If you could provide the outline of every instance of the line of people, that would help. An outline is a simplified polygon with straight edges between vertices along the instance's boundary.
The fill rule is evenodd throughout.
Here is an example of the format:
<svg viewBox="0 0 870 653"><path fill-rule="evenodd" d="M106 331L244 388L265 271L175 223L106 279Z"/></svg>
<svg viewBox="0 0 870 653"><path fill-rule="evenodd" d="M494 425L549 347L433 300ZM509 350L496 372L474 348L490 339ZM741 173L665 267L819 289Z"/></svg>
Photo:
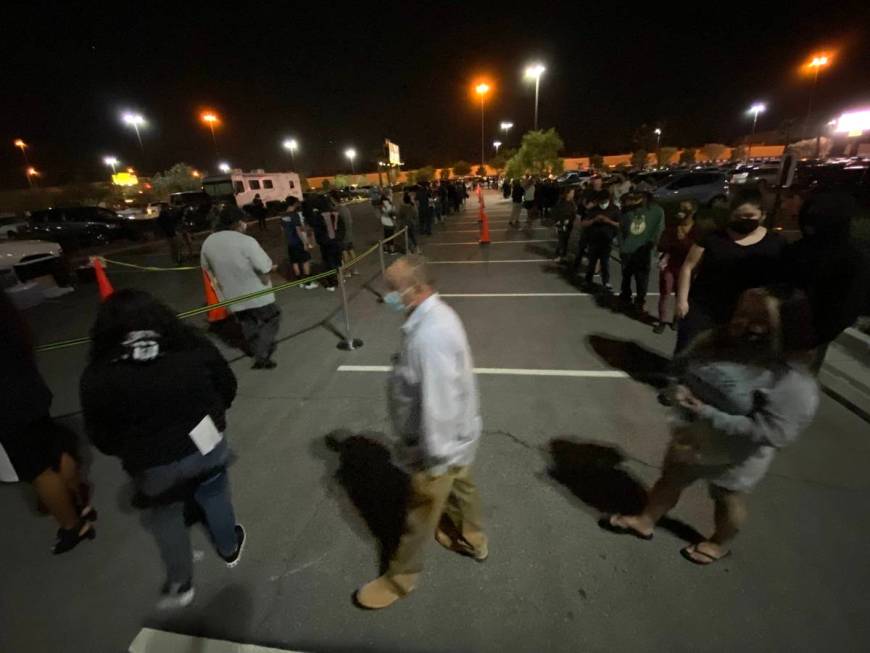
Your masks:
<svg viewBox="0 0 870 653"><path fill-rule="evenodd" d="M840 195L820 195L809 198L801 209L802 240L769 257L770 243L724 267L725 252L762 243L770 234L762 229L763 211L749 194L736 201L729 225L711 240L692 245L679 275L697 258L689 276L695 285L713 284L736 295L706 321L699 318L674 363L670 399L675 419L661 477L651 490L645 509L636 515L606 515L600 525L610 530L650 540L656 524L694 481L707 480L715 505L715 532L707 539L684 548L681 554L695 564L711 565L727 555L747 516L747 495L764 476L778 449L793 443L813 418L820 398L812 370L825 346L854 316L866 294L867 263L848 241L848 225L854 206ZM159 605L166 607L187 606L194 597L192 558L187 521L204 520L218 554L230 568L240 561L247 534L235 516L227 476L226 414L236 394L236 377L212 343L147 293L122 289L103 303L93 327L90 360L81 380L81 402L90 442L106 454L118 457L135 484L168 572ZM449 550L482 562L488 558L489 544L482 526L479 493L470 474L483 430L473 360L461 319L439 297L424 258L412 255L401 258L387 270L385 304L404 314L402 346L390 378L388 395L396 440L396 461L407 473L411 493L403 534L385 574L359 589L357 603L372 610L386 607L415 590L430 537ZM39 376L27 332L6 298L3 304L3 386L16 387L21 376L31 378L34 398L14 404L0 434L0 445L13 470L33 485L61 526L55 552L62 552L93 536L96 516L75 464L77 448L47 422L50 394ZM647 232L631 226L648 207L630 201L621 222L633 237ZM238 240L237 220L227 216L224 231L237 230L217 240ZM689 288L684 295L694 304L706 305ZM162 392L168 385L180 391Z"/></svg>

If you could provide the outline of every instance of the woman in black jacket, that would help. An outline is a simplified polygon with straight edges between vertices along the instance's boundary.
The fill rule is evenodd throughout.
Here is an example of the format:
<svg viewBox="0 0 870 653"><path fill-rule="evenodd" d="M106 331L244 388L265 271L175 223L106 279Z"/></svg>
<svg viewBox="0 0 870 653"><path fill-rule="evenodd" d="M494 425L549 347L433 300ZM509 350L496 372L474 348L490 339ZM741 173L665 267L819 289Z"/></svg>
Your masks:
<svg viewBox="0 0 870 653"><path fill-rule="evenodd" d="M53 396L37 368L29 329L4 291L0 290L0 394L3 398L3 415L0 421L0 480L8 482L23 481L33 485L42 507L54 517L60 526L52 553L59 554L69 551L84 539L94 539L95 533L92 523L98 515L89 503L90 487L81 481L76 452L77 440L75 434L53 421L49 411Z"/></svg>
<svg viewBox="0 0 870 653"><path fill-rule="evenodd" d="M182 607L193 601L191 544L185 522L185 505L194 502L201 509L218 553L230 568L238 564L245 538L244 528L236 522L226 470L230 450L223 437L226 412L235 396L237 384L233 373L214 345L192 328L180 322L168 308L143 291L121 290L110 297L101 307L91 334L93 341L89 363L81 379L81 401L87 430L93 443L101 452L118 457L151 511L152 528L167 569L167 579L159 607Z"/></svg>

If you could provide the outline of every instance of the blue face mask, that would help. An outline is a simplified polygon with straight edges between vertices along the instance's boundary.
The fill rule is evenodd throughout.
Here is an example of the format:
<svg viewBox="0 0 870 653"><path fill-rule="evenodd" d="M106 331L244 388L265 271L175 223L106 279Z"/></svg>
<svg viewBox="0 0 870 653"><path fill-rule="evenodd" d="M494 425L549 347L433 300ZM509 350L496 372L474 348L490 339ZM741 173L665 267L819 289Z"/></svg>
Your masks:
<svg viewBox="0 0 870 653"><path fill-rule="evenodd" d="M384 303L396 312L404 312L406 308L402 300L402 294L397 291L391 291L384 296Z"/></svg>

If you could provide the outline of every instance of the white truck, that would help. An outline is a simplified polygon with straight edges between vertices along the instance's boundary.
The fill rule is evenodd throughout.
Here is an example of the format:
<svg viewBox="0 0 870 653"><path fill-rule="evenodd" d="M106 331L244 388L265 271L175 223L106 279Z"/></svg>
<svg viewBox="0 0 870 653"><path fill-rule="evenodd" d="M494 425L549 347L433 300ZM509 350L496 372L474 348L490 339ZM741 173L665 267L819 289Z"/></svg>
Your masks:
<svg viewBox="0 0 870 653"><path fill-rule="evenodd" d="M263 203L276 202L284 202L289 195L302 199L303 193L299 174L291 172L266 172L261 169L256 169L249 172L245 172L239 169L235 169L225 174L211 176L204 178L202 183L203 189L215 202L233 200L239 208L243 208L253 202L254 198L258 193Z"/></svg>

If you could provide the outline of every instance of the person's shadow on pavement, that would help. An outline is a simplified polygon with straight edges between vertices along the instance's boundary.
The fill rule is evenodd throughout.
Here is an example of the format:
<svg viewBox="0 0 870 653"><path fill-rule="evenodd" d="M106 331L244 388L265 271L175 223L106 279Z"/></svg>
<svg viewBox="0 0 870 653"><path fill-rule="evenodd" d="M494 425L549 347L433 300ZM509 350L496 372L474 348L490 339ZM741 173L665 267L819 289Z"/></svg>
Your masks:
<svg viewBox="0 0 870 653"><path fill-rule="evenodd" d="M569 490L594 517L616 513L625 514L636 514L642 511L646 503L647 491L644 485L622 466L627 457L617 448L608 444L564 437L552 439L549 443L550 465L547 470L549 477ZM694 543L705 539L694 528L678 520L666 517L657 524L683 540Z"/></svg>
<svg viewBox="0 0 870 653"><path fill-rule="evenodd" d="M333 477L345 491L355 513L347 519L354 526L361 517L368 531L377 541L380 547L379 556L381 572L385 570L393 553L396 549L403 531L409 492L409 477L392 463L390 451L380 440L384 437L379 433L369 433L354 435L345 430L337 430L327 435L325 441L327 448L338 455L338 465L334 472Z"/></svg>
<svg viewBox="0 0 870 653"><path fill-rule="evenodd" d="M588 343L594 353L612 367L626 372L632 379L657 388L663 388L669 383L668 372L670 364L670 359L635 342L614 338L599 334L591 334L588 338Z"/></svg>

